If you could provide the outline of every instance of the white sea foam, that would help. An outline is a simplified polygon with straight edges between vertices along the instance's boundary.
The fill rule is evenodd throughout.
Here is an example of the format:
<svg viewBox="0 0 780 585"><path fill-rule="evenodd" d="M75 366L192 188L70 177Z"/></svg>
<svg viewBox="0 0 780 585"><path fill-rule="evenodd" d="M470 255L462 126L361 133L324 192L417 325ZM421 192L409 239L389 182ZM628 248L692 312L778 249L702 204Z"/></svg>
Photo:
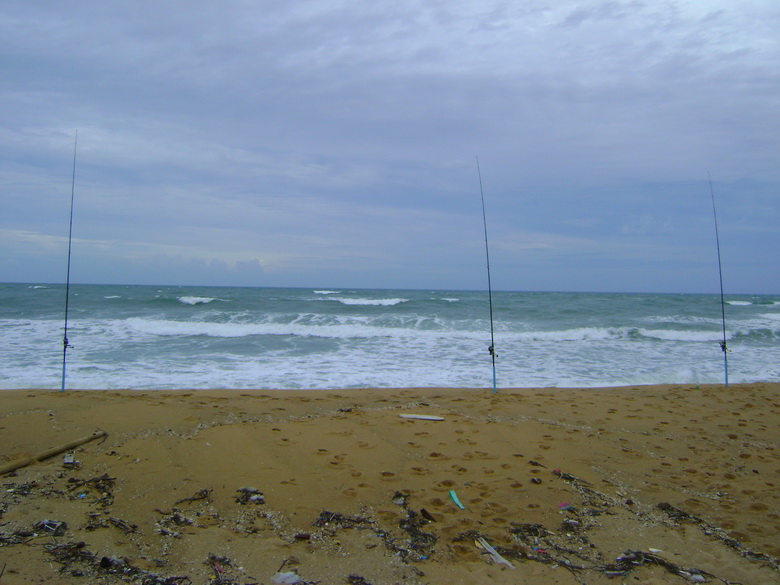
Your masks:
<svg viewBox="0 0 780 585"><path fill-rule="evenodd" d="M373 325L354 318L340 318L328 323L317 324L318 319L308 319L301 316L290 322L235 323L231 322L221 323L197 321L185 321L133 318L127 319L126 323L128 327L137 332L157 336L202 336L228 338L237 338L255 336L282 336L315 337L334 339L345 339L391 338L408 340L425 337L433 337L452 338L456 332L437 330L431 326L416 328ZM468 339L485 337L483 332L458 331L457 336ZM424 320L421 325L428 323Z"/></svg>
<svg viewBox="0 0 780 585"><path fill-rule="evenodd" d="M482 293L414 291L341 291L324 289L313 296L311 289L231 289L160 287L136 287L129 293L126 287L80 289L69 326L68 381L76 388L203 388L216 387L341 388L423 386L487 387L491 382L490 333L486 299ZM499 386L600 386L660 383L717 383L722 381L721 326L716 298L659 296L496 293L495 339ZM61 303L59 297L27 290L29 285L9 285L7 301L0 304L0 388L59 387L62 355ZM753 306L734 307L728 316L730 381L780 380L780 312L772 298L753 297ZM105 303L107 296L122 298L122 303Z"/></svg>
<svg viewBox="0 0 780 585"><path fill-rule="evenodd" d="M657 323L663 323L685 325L717 325L721 323L721 319L717 317L688 316L684 315L673 315L669 316L658 316L646 317L642 320L646 322Z"/></svg>
<svg viewBox="0 0 780 585"><path fill-rule="evenodd" d="M749 301L733 300L728 300L727 299L726 304L734 306L751 306L753 303Z"/></svg>
<svg viewBox="0 0 780 585"><path fill-rule="evenodd" d="M575 328L571 329L546 331L537 331L520 333L510 336L520 341L528 342L535 341L565 342L570 341L588 341L614 339L624 338L628 333L628 328Z"/></svg>
<svg viewBox="0 0 780 585"><path fill-rule="evenodd" d="M645 337L668 341L695 342L710 342L722 339L722 333L715 331L694 331L672 330L660 330L638 329L639 333Z"/></svg>
<svg viewBox="0 0 780 585"><path fill-rule="evenodd" d="M329 298L326 300L339 302L345 305L366 306L393 306L406 302L410 299L398 298L385 298L381 299L361 298L335 297L333 298Z"/></svg>
<svg viewBox="0 0 780 585"><path fill-rule="evenodd" d="M204 304L210 303L219 299L212 297L185 296L184 296L178 298L179 301L185 304L191 305Z"/></svg>

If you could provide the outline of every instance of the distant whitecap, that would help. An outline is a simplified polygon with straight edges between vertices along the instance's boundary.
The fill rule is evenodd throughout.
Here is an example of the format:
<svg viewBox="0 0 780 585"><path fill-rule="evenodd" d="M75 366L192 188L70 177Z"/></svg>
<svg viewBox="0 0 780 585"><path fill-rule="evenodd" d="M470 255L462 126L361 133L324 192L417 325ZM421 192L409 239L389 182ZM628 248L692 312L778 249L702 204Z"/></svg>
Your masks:
<svg viewBox="0 0 780 585"><path fill-rule="evenodd" d="M332 300L340 302L345 305L370 306L394 306L408 301L408 299L400 298L384 298L380 299L360 298L333 298Z"/></svg>
<svg viewBox="0 0 780 585"><path fill-rule="evenodd" d="M183 296L178 298L179 301L185 304L191 305L211 303L212 302L218 300L218 299L211 297L184 296Z"/></svg>

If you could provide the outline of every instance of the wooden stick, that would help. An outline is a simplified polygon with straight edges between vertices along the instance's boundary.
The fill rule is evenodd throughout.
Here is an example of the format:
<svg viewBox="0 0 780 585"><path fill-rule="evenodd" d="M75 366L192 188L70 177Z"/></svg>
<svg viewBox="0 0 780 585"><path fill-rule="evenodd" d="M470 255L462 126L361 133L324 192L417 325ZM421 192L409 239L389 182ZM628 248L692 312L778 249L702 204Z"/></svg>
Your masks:
<svg viewBox="0 0 780 585"><path fill-rule="evenodd" d="M31 464L37 461L42 461L64 452L70 450L97 439L108 436L105 431L97 431L93 434L44 451L34 456L13 461L4 465L0 466L0 475L2 475Z"/></svg>

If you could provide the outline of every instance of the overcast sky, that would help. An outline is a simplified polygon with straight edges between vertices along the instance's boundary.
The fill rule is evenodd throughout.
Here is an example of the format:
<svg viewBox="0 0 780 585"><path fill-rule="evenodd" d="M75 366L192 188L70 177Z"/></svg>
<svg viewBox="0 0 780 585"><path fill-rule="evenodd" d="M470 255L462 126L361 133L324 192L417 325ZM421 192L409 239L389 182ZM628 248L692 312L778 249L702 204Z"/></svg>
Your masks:
<svg viewBox="0 0 780 585"><path fill-rule="evenodd" d="M495 289L639 292L718 292L718 269L709 173L717 206L726 293L780 293L780 3L775 0L371 0L159 0L152 2L5 0L0 4L0 175L0 281L65 282L74 138L78 130L72 269L72 282L278 286L479 289L486 286L484 241L477 156L484 188L493 282Z"/></svg>

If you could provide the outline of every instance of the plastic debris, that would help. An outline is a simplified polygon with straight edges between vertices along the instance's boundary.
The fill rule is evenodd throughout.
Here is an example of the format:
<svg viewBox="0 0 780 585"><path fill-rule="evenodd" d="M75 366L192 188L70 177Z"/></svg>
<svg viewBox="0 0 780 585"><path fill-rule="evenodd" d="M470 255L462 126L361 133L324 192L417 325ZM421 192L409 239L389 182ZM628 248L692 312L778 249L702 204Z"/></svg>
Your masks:
<svg viewBox="0 0 780 585"><path fill-rule="evenodd" d="M512 569L516 569L513 565L499 554L483 537L478 537L477 541L480 546L489 553L496 563L505 565Z"/></svg>
<svg viewBox="0 0 780 585"><path fill-rule="evenodd" d="M63 536L68 527L67 523L63 521L45 519L33 525L34 529L56 536Z"/></svg>
<svg viewBox="0 0 780 585"><path fill-rule="evenodd" d="M277 572L272 578L272 582L276 585L295 585L304 581L300 576L296 573L292 571L286 572Z"/></svg>
<svg viewBox="0 0 780 585"><path fill-rule="evenodd" d="M422 420L435 421L443 421L444 419L443 417L434 415L410 414L400 414L399 417L406 419Z"/></svg>
<svg viewBox="0 0 780 585"><path fill-rule="evenodd" d="M393 503L400 506L406 506L407 504L408 494L402 493L404 492L396 491L392 499Z"/></svg>
<svg viewBox="0 0 780 585"><path fill-rule="evenodd" d="M450 496L454 503L461 509L465 509L465 507L460 501L455 491L456 490L450 490Z"/></svg>
<svg viewBox="0 0 780 585"><path fill-rule="evenodd" d="M236 502L243 505L251 503L254 504L264 504L265 502L263 493L253 487L242 487L237 490L240 495L236 498Z"/></svg>
<svg viewBox="0 0 780 585"><path fill-rule="evenodd" d="M76 468L80 467L80 462L76 460L73 453L66 453L63 458L63 466L66 468Z"/></svg>

